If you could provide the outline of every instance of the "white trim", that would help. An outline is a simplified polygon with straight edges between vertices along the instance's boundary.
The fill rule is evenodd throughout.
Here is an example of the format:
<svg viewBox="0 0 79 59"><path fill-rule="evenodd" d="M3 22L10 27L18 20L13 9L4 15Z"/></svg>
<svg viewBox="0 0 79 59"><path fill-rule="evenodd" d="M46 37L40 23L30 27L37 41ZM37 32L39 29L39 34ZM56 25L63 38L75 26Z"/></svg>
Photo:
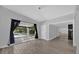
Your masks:
<svg viewBox="0 0 79 59"><path fill-rule="evenodd" d="M7 45L2 45L4 46L0 46L0 48L10 47Z"/></svg>

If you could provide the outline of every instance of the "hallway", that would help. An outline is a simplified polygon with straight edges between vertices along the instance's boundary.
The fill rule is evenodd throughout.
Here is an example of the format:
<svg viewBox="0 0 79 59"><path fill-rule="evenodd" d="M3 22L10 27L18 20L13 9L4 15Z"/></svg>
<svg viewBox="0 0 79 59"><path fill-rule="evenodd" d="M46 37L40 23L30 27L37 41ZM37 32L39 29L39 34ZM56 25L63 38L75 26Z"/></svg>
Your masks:
<svg viewBox="0 0 79 59"><path fill-rule="evenodd" d="M14 46L2 49L0 49L0 53L5 54L9 53L10 54L14 54L12 53L17 54L74 54L75 52L75 50L72 45L72 41L70 39L69 41L66 34L61 34L60 37L58 37L50 41L46 41L41 39L38 40L38 39L33 40L19 44Z"/></svg>

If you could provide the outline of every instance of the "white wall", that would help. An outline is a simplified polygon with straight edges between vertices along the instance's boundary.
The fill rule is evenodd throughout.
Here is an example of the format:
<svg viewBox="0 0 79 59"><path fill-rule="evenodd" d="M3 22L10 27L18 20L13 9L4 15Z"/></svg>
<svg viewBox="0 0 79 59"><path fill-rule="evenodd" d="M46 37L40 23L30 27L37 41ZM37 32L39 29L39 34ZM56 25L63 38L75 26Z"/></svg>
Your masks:
<svg viewBox="0 0 79 59"><path fill-rule="evenodd" d="M77 6L76 11L75 17L74 20L74 42L77 47L77 48L76 52L79 53L79 6Z"/></svg>
<svg viewBox="0 0 79 59"><path fill-rule="evenodd" d="M40 29L39 27L40 32L39 30L40 34L40 36L38 36L42 39L46 40L50 40L55 38L59 35L59 31L58 27L52 24L46 23L42 23L44 24L40 23Z"/></svg>
<svg viewBox="0 0 79 59"><path fill-rule="evenodd" d="M10 30L11 19L13 18L14 19L20 20L25 22L34 23L38 23L36 21L28 17L26 17L24 16L11 11L1 6L0 7L0 48L4 47L8 44L9 40Z"/></svg>
<svg viewBox="0 0 79 59"><path fill-rule="evenodd" d="M48 32L49 28L48 24L42 24L40 27L41 32L40 30L41 37L39 38L47 40L49 39L49 33Z"/></svg>
<svg viewBox="0 0 79 59"><path fill-rule="evenodd" d="M49 38L50 40L55 38L59 36L59 28L57 26L50 24L49 27Z"/></svg>
<svg viewBox="0 0 79 59"><path fill-rule="evenodd" d="M54 24L59 27L60 34L61 33L68 34L68 24L73 24L73 20L75 18L72 18L72 20L68 21L65 21Z"/></svg>

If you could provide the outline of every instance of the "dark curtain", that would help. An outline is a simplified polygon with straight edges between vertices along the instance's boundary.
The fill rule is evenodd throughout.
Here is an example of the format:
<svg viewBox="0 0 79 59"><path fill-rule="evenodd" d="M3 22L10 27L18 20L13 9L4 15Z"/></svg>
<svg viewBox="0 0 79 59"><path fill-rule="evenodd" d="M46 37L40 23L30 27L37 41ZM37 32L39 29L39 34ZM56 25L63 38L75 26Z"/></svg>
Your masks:
<svg viewBox="0 0 79 59"><path fill-rule="evenodd" d="M11 24L10 35L10 44L11 44L15 43L14 36L14 34L13 33L17 26L19 25L20 21L18 20L13 19L11 20Z"/></svg>
<svg viewBox="0 0 79 59"><path fill-rule="evenodd" d="M36 31L35 38L38 39L38 33L37 28L37 24L34 24L35 30Z"/></svg>

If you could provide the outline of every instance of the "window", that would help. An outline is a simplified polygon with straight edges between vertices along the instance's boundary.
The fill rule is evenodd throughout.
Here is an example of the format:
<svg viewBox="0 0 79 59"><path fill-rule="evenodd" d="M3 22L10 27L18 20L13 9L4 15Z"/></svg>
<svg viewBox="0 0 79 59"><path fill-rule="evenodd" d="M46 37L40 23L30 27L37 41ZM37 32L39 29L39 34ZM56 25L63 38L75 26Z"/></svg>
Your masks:
<svg viewBox="0 0 79 59"><path fill-rule="evenodd" d="M20 25L15 29L14 33L15 37L17 35L26 35L30 37L35 36L35 29L34 24L26 23L22 23L24 22L20 23Z"/></svg>
<svg viewBox="0 0 79 59"><path fill-rule="evenodd" d="M20 34L26 34L27 32L27 27L22 26L18 26L15 30L14 33L15 35Z"/></svg>

